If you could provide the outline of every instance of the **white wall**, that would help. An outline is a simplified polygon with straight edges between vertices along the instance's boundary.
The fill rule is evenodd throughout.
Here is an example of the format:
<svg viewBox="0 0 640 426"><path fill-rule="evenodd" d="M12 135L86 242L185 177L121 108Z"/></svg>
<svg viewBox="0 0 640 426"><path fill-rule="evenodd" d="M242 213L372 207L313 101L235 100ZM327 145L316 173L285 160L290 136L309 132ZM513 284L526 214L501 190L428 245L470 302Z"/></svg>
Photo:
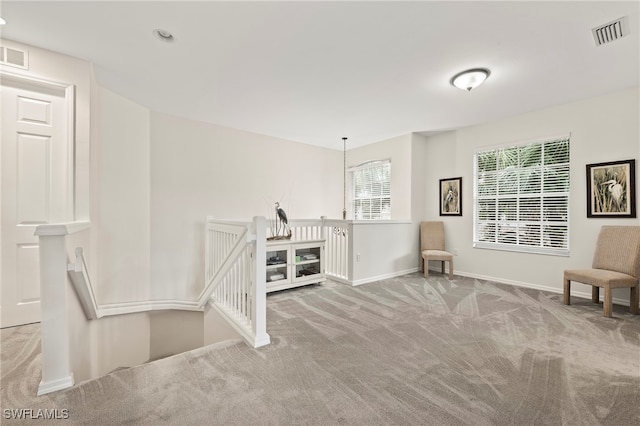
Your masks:
<svg viewBox="0 0 640 426"><path fill-rule="evenodd" d="M151 263L152 299L194 299L202 289L204 281L204 225L207 214L219 219L250 220L254 216L272 216L274 211L274 202L279 201L290 218L318 218L323 215L339 218L342 210L342 152L331 150L153 112L151 118Z"/></svg>
<svg viewBox="0 0 640 426"><path fill-rule="evenodd" d="M208 345L228 340L241 341L243 338L224 317L208 304L205 307L203 325L203 345Z"/></svg>
<svg viewBox="0 0 640 426"><path fill-rule="evenodd" d="M427 150L427 137L417 134L409 134L347 151L347 161L349 167L371 160L391 159L392 181L392 222L354 221L353 226L353 280L356 285L413 272L419 268L419 221L425 217L425 190L427 183L428 164L424 162Z"/></svg>
<svg viewBox="0 0 640 426"><path fill-rule="evenodd" d="M149 132L150 111L96 84L92 94L92 124L94 136L92 140L93 165L92 174L92 208L91 212L92 230L98 243L92 260L97 263L96 297L102 304L149 300L150 288L150 166L149 158L150 142Z"/></svg>
<svg viewBox="0 0 640 426"><path fill-rule="evenodd" d="M102 87L94 80L92 74L91 97L91 232L92 249L87 262L97 301L100 305L149 300L150 290L150 218L149 111L125 98ZM151 323L147 312L105 318L90 323L92 378L106 374L118 368L138 365L150 360Z"/></svg>
<svg viewBox="0 0 640 426"><path fill-rule="evenodd" d="M149 359L154 360L181 353L204 346L205 327L204 320L204 312L170 310L150 312L150 348ZM213 328L219 328L217 323Z"/></svg>
<svg viewBox="0 0 640 426"><path fill-rule="evenodd" d="M639 158L640 120L638 87L619 92L534 112L478 126L471 127L427 138L425 162L429 168L425 210L429 219L444 219L446 228L446 242L449 249L457 248L460 254L456 259L456 272L560 291L562 287L562 273L565 268L590 267L596 237L601 226L606 224L639 225L640 219L595 219L586 217L586 187L585 164ZM473 192L473 156L475 149L560 135L571 133L570 258L479 249L472 248ZM438 183L439 178L463 176L463 217L440 217L438 215ZM613 296L628 300L628 291L618 291ZM576 285L575 290L589 293L590 286Z"/></svg>
<svg viewBox="0 0 640 426"><path fill-rule="evenodd" d="M354 221L351 239L353 243L353 257L352 261L353 269L352 279L355 286L416 271L418 267L418 245L419 237L416 225L410 221Z"/></svg>
<svg viewBox="0 0 640 426"><path fill-rule="evenodd" d="M411 219L417 224L427 216L426 205L427 207L427 185L432 186L432 182L428 181L427 177L430 173L431 164L424 161L427 156L427 137L419 134L412 134L411 161Z"/></svg>
<svg viewBox="0 0 640 426"><path fill-rule="evenodd" d="M93 355L96 359L95 374L93 378L107 374L118 368L140 365L150 360L150 321L147 313L133 314L105 317L93 322L92 347L95 351Z"/></svg>
<svg viewBox="0 0 640 426"><path fill-rule="evenodd" d="M347 168L352 167L367 161L391 159L391 174L392 178L391 187L391 218L395 220L411 219L411 186L412 160L411 156L412 144L412 135L409 134L356 148L347 151ZM348 212L347 219L354 219ZM349 212L349 205L347 209Z"/></svg>

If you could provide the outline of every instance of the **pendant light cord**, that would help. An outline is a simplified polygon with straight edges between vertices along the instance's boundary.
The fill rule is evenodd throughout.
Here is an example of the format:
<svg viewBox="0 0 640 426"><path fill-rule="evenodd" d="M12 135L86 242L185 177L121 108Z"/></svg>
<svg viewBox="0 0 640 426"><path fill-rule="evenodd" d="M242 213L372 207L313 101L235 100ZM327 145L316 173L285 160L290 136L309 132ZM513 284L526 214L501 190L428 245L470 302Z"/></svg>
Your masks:
<svg viewBox="0 0 640 426"><path fill-rule="evenodd" d="M347 211L346 208L346 197L347 199L346 190L346 144L347 138L343 136L343 192L343 220L346 220Z"/></svg>
<svg viewBox="0 0 640 426"><path fill-rule="evenodd" d="M347 220L347 138L342 138L342 159L343 163L342 168L343 172L342 181L342 192L343 196L342 205L342 220Z"/></svg>

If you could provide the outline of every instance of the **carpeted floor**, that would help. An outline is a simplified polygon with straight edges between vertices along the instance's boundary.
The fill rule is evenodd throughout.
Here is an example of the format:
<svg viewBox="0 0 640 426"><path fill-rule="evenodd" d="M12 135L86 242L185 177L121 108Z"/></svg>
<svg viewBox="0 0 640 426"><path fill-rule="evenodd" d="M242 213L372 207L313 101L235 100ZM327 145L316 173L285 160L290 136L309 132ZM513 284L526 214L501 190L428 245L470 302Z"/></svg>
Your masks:
<svg viewBox="0 0 640 426"><path fill-rule="evenodd" d="M561 295L459 277L451 281L434 272L427 281L418 273L353 288L332 282L268 295L268 328L273 344L256 350L240 342L226 342L121 371L44 397L35 397L39 376L37 325L2 330L2 424L17 424L17 420L7 420L6 409L22 408L67 410L69 419L58 421L62 424L297 425L640 425L640 317L629 314L626 307L614 306L614 319L602 318L602 307L576 297L570 307L561 304Z"/></svg>

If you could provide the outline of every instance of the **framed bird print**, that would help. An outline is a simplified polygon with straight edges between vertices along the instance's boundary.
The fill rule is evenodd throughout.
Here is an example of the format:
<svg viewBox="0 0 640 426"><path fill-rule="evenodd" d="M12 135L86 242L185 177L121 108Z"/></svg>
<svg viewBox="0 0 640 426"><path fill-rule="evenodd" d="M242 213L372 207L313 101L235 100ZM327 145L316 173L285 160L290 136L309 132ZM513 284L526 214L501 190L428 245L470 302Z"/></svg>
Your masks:
<svg viewBox="0 0 640 426"><path fill-rule="evenodd" d="M587 218L636 218L635 185L635 159L622 161L592 164L586 165L587 185Z"/></svg>
<svg viewBox="0 0 640 426"><path fill-rule="evenodd" d="M457 178L440 179L439 191L440 203L440 216L462 216L462 177L455 177Z"/></svg>

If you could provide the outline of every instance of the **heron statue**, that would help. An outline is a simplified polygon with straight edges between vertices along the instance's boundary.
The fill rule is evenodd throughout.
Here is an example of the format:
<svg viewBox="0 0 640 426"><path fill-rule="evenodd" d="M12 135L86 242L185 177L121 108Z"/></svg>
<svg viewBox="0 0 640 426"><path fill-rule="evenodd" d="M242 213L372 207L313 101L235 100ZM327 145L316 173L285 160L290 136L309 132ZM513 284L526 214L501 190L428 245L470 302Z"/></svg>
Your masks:
<svg viewBox="0 0 640 426"><path fill-rule="evenodd" d="M279 202L275 203L276 216L277 214L276 221L276 235L279 235L281 227L283 228L283 231L286 231L288 227L288 221L287 216L285 212L280 206ZM283 232L283 236L287 234ZM280 223L279 225L278 223L278 218Z"/></svg>
<svg viewBox="0 0 640 426"><path fill-rule="evenodd" d="M614 179L601 183L601 185L609 185L608 190L612 198L615 202L618 208L620 207L622 199L623 193L623 186Z"/></svg>
<svg viewBox="0 0 640 426"><path fill-rule="evenodd" d="M453 190L449 189L445 199L444 204L446 207L447 212L451 212L451 208L450 204L453 200L454 198L454 194Z"/></svg>

